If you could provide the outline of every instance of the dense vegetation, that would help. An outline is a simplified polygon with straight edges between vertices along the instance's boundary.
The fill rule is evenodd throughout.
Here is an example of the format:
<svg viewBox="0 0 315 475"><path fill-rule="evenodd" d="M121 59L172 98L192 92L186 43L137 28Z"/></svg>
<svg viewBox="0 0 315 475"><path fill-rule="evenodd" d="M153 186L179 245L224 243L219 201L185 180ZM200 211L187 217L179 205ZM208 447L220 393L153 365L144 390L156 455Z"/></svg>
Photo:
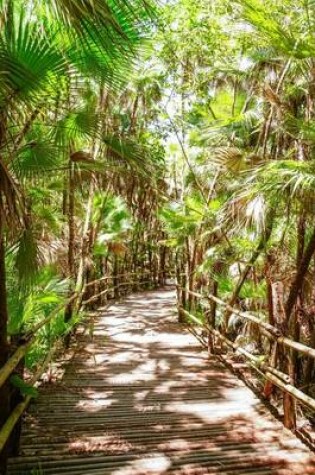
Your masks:
<svg viewBox="0 0 315 475"><path fill-rule="evenodd" d="M254 0L235 2L180 2L166 11L166 24L163 34L161 58L164 63L169 105L165 119L177 143L171 143L168 152L171 181L170 204L162 210L162 216L169 238L168 242L175 252L178 278L185 290L178 293L184 308L194 308L194 296L186 290L199 290L220 297L234 307L254 315L278 328L281 333L313 347L315 343L314 286L314 261L315 239L313 202L314 198L314 2L263 2ZM214 303L209 310L208 319L212 326L217 326L234 341L254 354L263 355L273 352L254 324L245 324L244 320ZM314 395L314 360L299 356L292 350L279 355L281 369L290 375L291 382ZM267 383L264 393L270 395L271 389Z"/></svg>
<svg viewBox="0 0 315 475"><path fill-rule="evenodd" d="M281 333L315 348L315 230L314 226L315 52L315 5L314 1L207 0L174 0L158 6L143 0L56 0L44 1L0 0L0 367L5 363L16 346L43 318L55 310L56 316L41 328L36 344L32 346L25 360L31 371L83 315L74 303L65 304L74 291L80 293L85 284L107 275L116 286L135 275L135 287L141 280L157 286L173 273L184 290L178 289L179 303L188 310L199 312L199 305L189 290L210 293L278 328ZM208 313L209 322L250 352L267 356L273 351L253 325L246 325L230 312L213 304ZM289 373L292 382L314 397L314 360L289 351L278 355L283 370ZM2 386L0 396L3 403L0 426L10 413L9 385ZM84 292L83 300L106 287L98 283Z"/></svg>
<svg viewBox="0 0 315 475"><path fill-rule="evenodd" d="M158 206L163 154L156 132L147 126L152 117L139 65L140 59L149 51L146 37L155 14L154 6L140 0L122 1L32 1L2 0L0 4L0 152L0 367L4 364L10 355L44 319L54 314L37 332L36 344L32 345L26 356L27 368L35 368L55 348L60 336L67 335L82 315L77 313L78 301L67 301L74 291L80 294L85 283L101 276L114 276L110 283L119 286L119 275L129 273L122 281L130 280L133 274L144 280L148 269L155 280L161 275L158 262L160 249L155 246L162 228L156 222L156 210ZM1 407L0 426L4 423L16 401L7 383L0 390ZM90 286L80 299L86 300L95 290ZM18 369L23 374L23 360Z"/></svg>

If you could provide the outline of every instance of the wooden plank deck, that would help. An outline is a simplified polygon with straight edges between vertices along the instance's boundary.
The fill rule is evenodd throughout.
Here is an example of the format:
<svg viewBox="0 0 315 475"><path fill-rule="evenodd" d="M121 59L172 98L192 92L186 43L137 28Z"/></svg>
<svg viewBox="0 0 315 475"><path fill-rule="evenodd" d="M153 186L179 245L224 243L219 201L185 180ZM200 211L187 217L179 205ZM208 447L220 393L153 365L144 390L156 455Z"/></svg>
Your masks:
<svg viewBox="0 0 315 475"><path fill-rule="evenodd" d="M21 456L9 462L9 475L25 474L40 475L160 475L164 474L197 475L205 474L238 475L294 475L315 474L315 457L309 450L277 421L251 391L219 362L208 357L191 335L183 331L176 322L174 291L158 291L132 295L96 318L93 336L87 333L80 336L73 355L62 367L63 375L54 383L47 384L41 389L39 397L30 408L24 425Z"/></svg>

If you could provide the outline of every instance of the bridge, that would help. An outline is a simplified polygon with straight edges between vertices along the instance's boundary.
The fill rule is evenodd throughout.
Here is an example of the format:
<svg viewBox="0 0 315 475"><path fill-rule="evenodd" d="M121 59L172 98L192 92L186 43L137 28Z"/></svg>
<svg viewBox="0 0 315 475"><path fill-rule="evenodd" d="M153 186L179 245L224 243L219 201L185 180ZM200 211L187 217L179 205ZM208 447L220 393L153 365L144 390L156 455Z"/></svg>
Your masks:
<svg viewBox="0 0 315 475"><path fill-rule="evenodd" d="M52 380L43 384L38 396L29 407L23 426L20 456L9 459L9 475L148 475L161 474L195 475L208 474L235 475L315 475L315 455L275 418L261 400L216 357L208 354L195 337L179 324L175 304L175 293L172 289L133 293L106 311L100 308L92 313L88 325L78 329L76 341L67 354L55 367Z"/></svg>

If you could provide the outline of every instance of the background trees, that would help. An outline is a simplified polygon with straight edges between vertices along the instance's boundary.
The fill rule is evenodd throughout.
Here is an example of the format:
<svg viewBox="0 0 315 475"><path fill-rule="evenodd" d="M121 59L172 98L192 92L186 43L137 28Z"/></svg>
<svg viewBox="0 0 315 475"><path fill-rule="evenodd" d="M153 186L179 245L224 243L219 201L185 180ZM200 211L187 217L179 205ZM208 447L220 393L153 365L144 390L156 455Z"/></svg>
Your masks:
<svg viewBox="0 0 315 475"><path fill-rule="evenodd" d="M154 228L154 212L158 204L157 184L162 174L161 166L163 153L159 145L159 134L146 129L145 90L139 82L133 80L141 56L146 54L146 36L155 15L153 4L136 0L119 2L103 1L24 1L2 0L0 4L0 298L0 367L4 364L15 348L39 321L56 309L57 317L42 328L36 344L27 355L27 366L32 369L54 345L60 336L68 334L77 318L74 306L68 303L64 316L61 304L75 291L81 291L84 284L105 274L118 279L119 274L135 271L143 273L149 265L156 266L155 276L158 280L158 250L151 244L159 228ZM16 402L8 381L1 389L1 427ZM128 247L134 245L135 239L142 252L127 253ZM23 375L23 364L18 371Z"/></svg>
<svg viewBox="0 0 315 475"><path fill-rule="evenodd" d="M178 299L184 308L200 310L190 290L209 292L277 327L284 334L313 347L315 342L314 299L314 131L314 1L187 1L164 2L156 16L156 5L141 0L115 1L35 1L2 0L0 8L0 367L14 347L40 320L86 284L106 275L118 284L120 274L136 275L138 281L146 281L145 272L149 272L152 284L162 284L169 269L175 269L177 280L185 290L178 290ZM208 320L244 347L266 358L274 354L252 325L243 325L236 315L211 305ZM43 326L37 346L28 353L27 364L31 369L77 321L77 306L69 302L52 323ZM314 366L312 358L298 357L294 351L278 353L281 368L290 374L291 381L314 396ZM0 398L4 403L0 426L10 411L9 384L1 388ZM96 290L92 285L82 298L88 300ZM274 388L265 387L265 394L271 394Z"/></svg>
<svg viewBox="0 0 315 475"><path fill-rule="evenodd" d="M314 344L313 282L314 278L313 186L314 58L313 24L314 2L266 2L241 0L236 2L177 2L164 10L166 27L160 37L159 57L164 67L166 87L164 104L167 113L160 120L169 122L168 159L170 174L171 203L161 212L170 245L176 255L177 275L183 287L188 290L200 290L220 296L231 305L255 314L276 326L286 335L310 345ZM241 342L243 347L260 354L269 352L250 325L243 325L236 316L213 305L210 319L233 339ZM291 382L314 394L314 387L311 382L314 375L313 362L292 352L279 355L283 370L289 371ZM184 307L193 308L196 304L191 294L184 291L178 295Z"/></svg>

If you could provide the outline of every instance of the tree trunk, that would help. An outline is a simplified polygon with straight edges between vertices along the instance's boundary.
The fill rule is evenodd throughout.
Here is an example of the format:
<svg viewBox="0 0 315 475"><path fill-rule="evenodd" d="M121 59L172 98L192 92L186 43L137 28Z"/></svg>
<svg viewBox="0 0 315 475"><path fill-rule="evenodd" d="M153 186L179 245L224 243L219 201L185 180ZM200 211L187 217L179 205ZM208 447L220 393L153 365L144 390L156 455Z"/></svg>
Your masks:
<svg viewBox="0 0 315 475"><path fill-rule="evenodd" d="M274 326L275 325L274 306L273 300L272 283L272 265L274 260L272 254L268 253L266 257L265 273L266 279L267 294L268 310L268 323Z"/></svg>
<svg viewBox="0 0 315 475"><path fill-rule="evenodd" d="M212 300L210 300L210 307L208 316L207 320L210 327L214 329L216 328L216 317L217 303ZM208 351L211 355L215 353L215 346L214 337L210 331L208 334ZM213 280L212 285L212 289L211 289L213 296L217 297L218 293L218 282L215 280Z"/></svg>
<svg viewBox="0 0 315 475"><path fill-rule="evenodd" d="M290 291L285 306L286 328L289 335L294 339L296 338L297 320L297 313L293 311L300 293L303 287L304 281L306 275L313 255L315 251L315 227L302 257L295 277L291 285ZM287 428L294 429L296 426L296 411L294 398L288 394L284 394L283 406L284 410L284 424ZM291 380L291 384L294 384L296 379L295 370L295 352L291 350L287 356L286 368Z"/></svg>
<svg viewBox="0 0 315 475"><path fill-rule="evenodd" d="M15 457L19 455L20 447L20 441L22 425L22 417L16 424L12 432L9 440L8 455L11 457ZM23 401L24 397L19 388L11 385L10 392L10 412L12 412L19 403ZM25 342L23 339L23 335L19 334L11 337L10 351L11 355L19 346ZM23 357L11 375L17 375L19 378L24 379L25 359Z"/></svg>
<svg viewBox="0 0 315 475"><path fill-rule="evenodd" d="M0 221L0 368L7 362L9 352L7 331L8 319L7 299L6 288L5 252L2 223ZM0 387L0 428L5 423L10 413L10 392L9 381L6 381L2 387ZM6 474L6 465L8 450L7 445L0 454L0 474Z"/></svg>
<svg viewBox="0 0 315 475"><path fill-rule="evenodd" d="M75 192L74 169L74 165L69 158L69 186L68 209L68 276L70 280L69 289L69 296L70 298L74 289L73 282L75 278L75 224L74 220L75 202ZM73 302L70 302L65 309L64 318L65 322L69 322L71 320L73 313ZM66 336L65 341L66 346L69 346L70 340L70 335L69 332Z"/></svg>
<svg viewBox="0 0 315 475"><path fill-rule="evenodd" d="M250 260L246 266L243 272L240 276L237 284L234 290L231 298L228 302L229 306L234 306L241 290L243 286L250 271L263 250L264 250L271 236L273 224L274 211L272 209L266 219L266 228L263 234L255 251L254 251ZM223 318L225 331L227 330L228 325L230 316L232 312L230 310L226 310Z"/></svg>
<svg viewBox="0 0 315 475"><path fill-rule="evenodd" d="M297 300L300 291L301 291L304 281L307 272L313 255L315 251L315 228L314 228L310 239L303 256L300 262L295 278L292 283L289 294L285 306L285 311L286 319L288 327L290 327L290 320L292 312Z"/></svg>

